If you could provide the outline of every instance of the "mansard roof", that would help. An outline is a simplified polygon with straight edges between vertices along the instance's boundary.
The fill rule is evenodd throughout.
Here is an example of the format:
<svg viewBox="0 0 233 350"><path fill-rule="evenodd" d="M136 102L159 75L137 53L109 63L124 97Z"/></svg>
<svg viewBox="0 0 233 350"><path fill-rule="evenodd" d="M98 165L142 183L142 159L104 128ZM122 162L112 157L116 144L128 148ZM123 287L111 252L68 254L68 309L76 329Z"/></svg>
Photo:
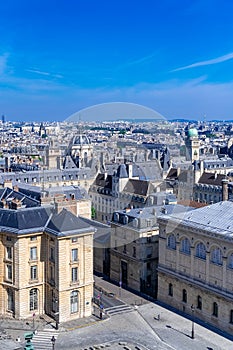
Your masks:
<svg viewBox="0 0 233 350"><path fill-rule="evenodd" d="M12 232L20 234L36 232L44 231L43 230L52 212L52 207L36 207L34 208L26 208L16 210L8 209L0 209L0 231L5 231Z"/></svg>
<svg viewBox="0 0 233 350"><path fill-rule="evenodd" d="M32 198L24 193L22 193L18 191L13 190L9 188L5 188L1 190L0 195L0 202L1 202L5 201L9 203L9 207L10 207L10 203L15 200L19 202L20 202L23 207L35 207L40 205L40 202L37 200L33 198Z"/></svg>
<svg viewBox="0 0 233 350"><path fill-rule="evenodd" d="M76 216L68 210L64 209L60 213L55 213L53 206L46 206L48 207L25 208L16 210L10 209L0 209L0 232L6 232L18 234L18 235L34 233L45 232L51 233L57 236L61 236L82 234L88 232L93 232L94 228L79 217Z"/></svg>

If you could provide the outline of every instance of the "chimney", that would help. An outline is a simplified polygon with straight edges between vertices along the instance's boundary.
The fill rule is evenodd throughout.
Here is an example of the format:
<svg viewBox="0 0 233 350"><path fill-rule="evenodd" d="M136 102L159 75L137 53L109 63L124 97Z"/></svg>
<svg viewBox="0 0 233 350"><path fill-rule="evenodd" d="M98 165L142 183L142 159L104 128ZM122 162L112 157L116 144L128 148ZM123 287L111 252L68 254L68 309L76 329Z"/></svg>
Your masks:
<svg viewBox="0 0 233 350"><path fill-rule="evenodd" d="M227 201L228 199L228 181L227 179L223 179L222 182L222 201Z"/></svg>
<svg viewBox="0 0 233 350"><path fill-rule="evenodd" d="M128 164L128 174L130 180L133 176L133 165L132 164Z"/></svg>

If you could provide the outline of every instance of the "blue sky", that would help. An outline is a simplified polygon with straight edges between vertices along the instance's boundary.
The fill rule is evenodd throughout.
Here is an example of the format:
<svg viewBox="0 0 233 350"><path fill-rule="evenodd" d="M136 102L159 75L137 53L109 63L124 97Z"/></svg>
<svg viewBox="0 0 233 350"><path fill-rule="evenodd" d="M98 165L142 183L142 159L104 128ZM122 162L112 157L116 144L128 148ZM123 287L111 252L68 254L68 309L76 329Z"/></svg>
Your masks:
<svg viewBox="0 0 233 350"><path fill-rule="evenodd" d="M205 114L207 119L233 119L233 1L229 0L112 0L10 0L0 3L0 113L5 114L8 120L63 120L77 111L95 104L111 102L127 102L141 104L156 110L167 118L194 118L200 121Z"/></svg>

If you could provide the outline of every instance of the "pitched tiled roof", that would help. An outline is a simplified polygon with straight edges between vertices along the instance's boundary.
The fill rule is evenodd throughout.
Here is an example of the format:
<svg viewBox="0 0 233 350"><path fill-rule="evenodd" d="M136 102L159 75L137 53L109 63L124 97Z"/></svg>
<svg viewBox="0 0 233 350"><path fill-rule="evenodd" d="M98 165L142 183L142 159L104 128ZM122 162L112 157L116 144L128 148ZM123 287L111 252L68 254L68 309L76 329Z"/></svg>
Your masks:
<svg viewBox="0 0 233 350"><path fill-rule="evenodd" d="M219 174L211 173L204 172L200 178L198 182L200 184L207 184L211 185L220 186L222 185L222 180L226 178L227 177L223 174Z"/></svg>
<svg viewBox="0 0 233 350"><path fill-rule="evenodd" d="M129 179L123 190L123 192L126 192L131 194L135 194L139 195L146 196L150 193L152 193L154 189L153 185L148 181L141 180L135 179Z"/></svg>

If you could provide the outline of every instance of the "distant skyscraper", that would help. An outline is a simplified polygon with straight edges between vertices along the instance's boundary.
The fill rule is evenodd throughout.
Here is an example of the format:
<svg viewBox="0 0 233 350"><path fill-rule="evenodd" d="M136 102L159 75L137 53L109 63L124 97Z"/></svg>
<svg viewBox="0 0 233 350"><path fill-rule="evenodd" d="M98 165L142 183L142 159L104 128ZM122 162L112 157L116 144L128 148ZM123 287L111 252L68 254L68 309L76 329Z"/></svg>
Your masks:
<svg viewBox="0 0 233 350"><path fill-rule="evenodd" d="M4 125L5 121L5 115L2 115L2 122Z"/></svg>

